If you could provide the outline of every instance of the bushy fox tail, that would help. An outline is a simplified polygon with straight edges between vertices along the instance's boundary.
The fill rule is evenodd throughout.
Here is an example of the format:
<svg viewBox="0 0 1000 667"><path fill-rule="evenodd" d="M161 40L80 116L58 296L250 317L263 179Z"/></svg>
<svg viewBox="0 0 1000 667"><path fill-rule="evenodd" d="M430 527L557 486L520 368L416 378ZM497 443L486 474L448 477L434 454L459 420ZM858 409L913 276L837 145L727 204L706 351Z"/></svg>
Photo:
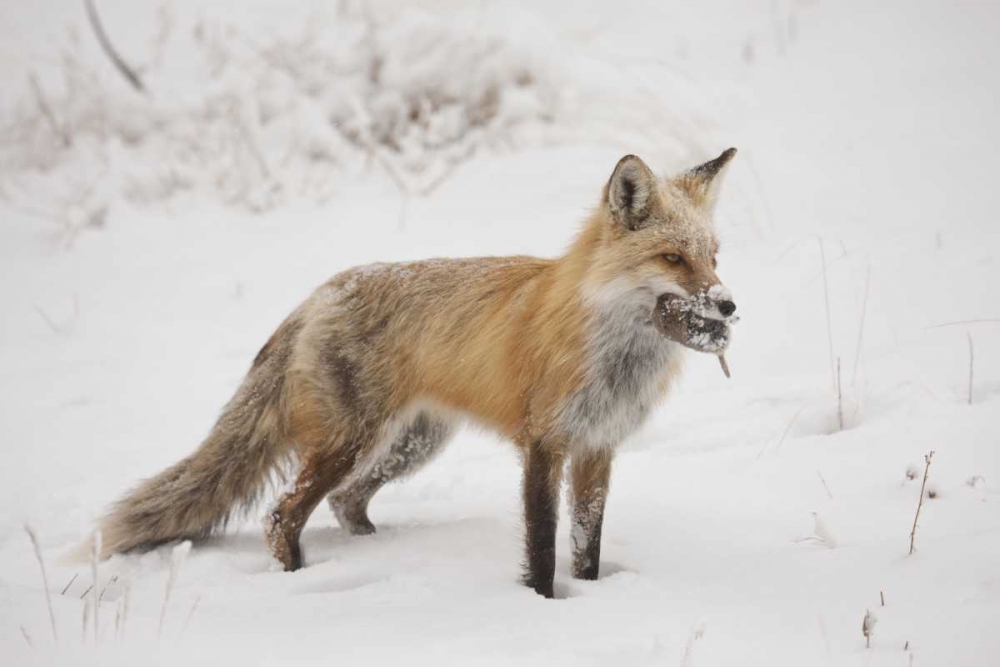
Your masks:
<svg viewBox="0 0 1000 667"><path fill-rule="evenodd" d="M296 328L285 324L259 353L253 367L234 397L224 409L212 431L194 453L155 476L144 481L113 505L100 521L98 527L102 535L102 559L118 552L149 548L178 539L201 539L224 527L234 513L254 505L272 472L286 455L287 449L282 437L285 396L285 374Z"/></svg>

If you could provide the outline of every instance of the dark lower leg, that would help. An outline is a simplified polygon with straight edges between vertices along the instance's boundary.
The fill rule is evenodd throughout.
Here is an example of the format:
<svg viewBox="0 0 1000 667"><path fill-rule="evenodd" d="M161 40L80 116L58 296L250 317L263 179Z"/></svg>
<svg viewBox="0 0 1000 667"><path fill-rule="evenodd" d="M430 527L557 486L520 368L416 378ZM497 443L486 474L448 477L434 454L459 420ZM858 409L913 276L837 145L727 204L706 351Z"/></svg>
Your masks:
<svg viewBox="0 0 1000 667"><path fill-rule="evenodd" d="M571 534L573 558L573 576L584 580L596 580L599 574L601 535L606 499L609 487L612 456L611 452L597 452L574 456L571 464L572 514Z"/></svg>
<svg viewBox="0 0 1000 667"><path fill-rule="evenodd" d="M295 488L281 498L267 517L266 526L266 539L272 554L283 564L285 571L294 571L304 566L299 539L308 518L327 492L341 481L354 464L354 450L323 458L317 456L307 460L297 478Z"/></svg>
<svg viewBox="0 0 1000 667"><path fill-rule="evenodd" d="M564 456L561 452L552 451L539 442L533 442L526 447L523 486L526 529L526 571L524 577L524 583L546 598L552 598L555 563L555 543L560 489Z"/></svg>

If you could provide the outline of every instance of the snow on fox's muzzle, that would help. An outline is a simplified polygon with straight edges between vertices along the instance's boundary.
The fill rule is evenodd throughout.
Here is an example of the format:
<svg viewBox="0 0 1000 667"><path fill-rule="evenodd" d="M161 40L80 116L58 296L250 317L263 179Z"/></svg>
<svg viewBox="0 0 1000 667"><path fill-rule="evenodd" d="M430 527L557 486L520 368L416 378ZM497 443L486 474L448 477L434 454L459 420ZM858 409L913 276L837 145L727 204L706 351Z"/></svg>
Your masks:
<svg viewBox="0 0 1000 667"><path fill-rule="evenodd" d="M717 301L711 298L712 292L703 292L686 299L673 294L664 294L660 296L654 309L653 318L654 325L666 337L697 351L718 355L723 372L729 377L729 370L724 358L724 353L729 344L731 336L731 326L739 320L734 314L735 307L728 293L717 292L717 296L728 297Z"/></svg>

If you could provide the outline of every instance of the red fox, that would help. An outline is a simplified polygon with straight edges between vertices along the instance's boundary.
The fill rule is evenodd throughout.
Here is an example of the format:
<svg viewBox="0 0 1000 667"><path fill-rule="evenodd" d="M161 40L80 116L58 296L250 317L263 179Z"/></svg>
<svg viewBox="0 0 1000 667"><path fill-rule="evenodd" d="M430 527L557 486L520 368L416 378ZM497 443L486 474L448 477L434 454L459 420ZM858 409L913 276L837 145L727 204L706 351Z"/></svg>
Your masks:
<svg viewBox="0 0 1000 667"><path fill-rule="evenodd" d="M722 170L737 152L732 148L710 161L670 179L659 180L640 158L630 155L619 160L597 206L566 253L555 260L523 256L433 260L359 267L340 273L318 289L285 320L258 353L246 377L203 443L193 454L140 485L112 506L100 522L104 556L182 539L201 539L222 528L233 513L253 506L275 471L293 462L298 478L267 514L264 533L272 555L289 571L303 567L300 532L324 496L341 525L353 534L374 533L366 506L384 484L409 474L438 453L462 420L472 420L511 439L523 457L523 499L526 529L525 585L552 598L559 495L566 467L571 495L572 573L580 579L597 579L603 516L616 446L641 425L681 370L684 346L720 355L726 349L735 304L716 274L717 241L710 221Z"/></svg>

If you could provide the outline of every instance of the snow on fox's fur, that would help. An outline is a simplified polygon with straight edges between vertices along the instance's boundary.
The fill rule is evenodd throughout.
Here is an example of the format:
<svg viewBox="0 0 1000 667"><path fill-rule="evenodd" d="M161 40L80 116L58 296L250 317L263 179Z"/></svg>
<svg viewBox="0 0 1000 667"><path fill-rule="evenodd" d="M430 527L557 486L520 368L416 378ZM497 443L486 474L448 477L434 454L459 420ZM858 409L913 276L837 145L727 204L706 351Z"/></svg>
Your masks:
<svg viewBox="0 0 1000 667"><path fill-rule="evenodd" d="M639 157L627 156L618 163L596 208L567 252L556 260L527 257L442 259L348 269L319 288L285 320L260 351L244 381L204 442L193 454L142 484L116 503L100 523L105 556L180 539L200 539L223 527L232 513L253 505L267 480L285 459L298 461L298 478L267 516L265 537L272 552L288 571L302 566L299 536L308 517L325 496L344 527L355 533L374 532L365 508L380 486L413 470L438 452L461 419L469 419L503 434L517 445L524 459L524 498L527 535L526 584L551 597L559 494L566 460L573 505L573 571L580 578L597 578L601 525L615 446L641 424L680 372L684 341L673 341L652 325L652 313L661 295L711 300L716 319L735 308L715 273L716 240L710 220L720 172L736 152L731 148L717 158L669 180L657 179Z"/></svg>

